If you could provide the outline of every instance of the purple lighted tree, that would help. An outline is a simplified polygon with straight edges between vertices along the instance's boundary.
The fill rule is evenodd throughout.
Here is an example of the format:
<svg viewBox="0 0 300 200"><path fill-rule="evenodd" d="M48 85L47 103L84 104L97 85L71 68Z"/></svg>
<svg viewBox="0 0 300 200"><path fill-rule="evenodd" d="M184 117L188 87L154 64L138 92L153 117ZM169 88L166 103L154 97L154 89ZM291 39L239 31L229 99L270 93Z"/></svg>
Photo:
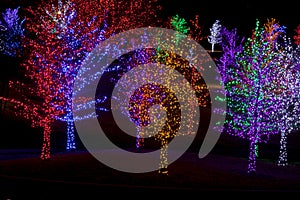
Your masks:
<svg viewBox="0 0 300 200"><path fill-rule="evenodd" d="M221 34L222 40L221 44L222 52L223 52L221 57L217 60L218 68L222 78L225 78L222 80L224 83L228 82L227 78L230 78L230 75L226 75L234 68L237 67L236 60L236 55L241 52L243 51L243 47L244 37L240 37L237 33L237 29L235 28L231 30L228 30L224 25L221 30Z"/></svg>
<svg viewBox="0 0 300 200"><path fill-rule="evenodd" d="M276 58L275 47L275 43L282 30L278 28L273 28L271 32L266 26L276 27L274 21L269 21L262 28L258 19L256 22L256 26L251 37L243 44L243 48L241 48L241 41L236 36L235 30L229 32L223 28L223 37L228 43L228 45L224 42L222 46L224 52L218 62L218 65L224 82L228 107L225 125L226 133L241 137L249 140L248 174L256 171L256 159L258 155L258 144L268 141L270 134L278 134L278 127L276 113L278 106L275 102L274 89L278 83L273 81L276 71L276 64L273 60Z"/></svg>
<svg viewBox="0 0 300 200"><path fill-rule="evenodd" d="M231 30L227 29L227 27L223 26L220 33L222 38L222 42L220 43L221 47L222 53L221 57L216 60L217 67L219 72L221 76L219 77L223 80L217 80L224 84L224 86L230 82L236 75L235 73L235 69L238 68L238 64L236 62L236 56L237 54L243 52L244 37L239 36L237 33L237 29L235 28ZM225 87L225 89L224 90L220 90L221 93L225 92L226 93L221 95L226 96L228 96L229 100L233 93L230 89ZM219 114L223 114L227 112L227 110L219 110ZM225 130L224 129L223 124L222 127L217 126L217 128L221 131ZM226 124L225 122L225 126L229 125L228 120ZM220 101L224 101L224 99L219 99ZM231 126L227 127L227 132L230 127ZM230 106L226 108L230 108Z"/></svg>

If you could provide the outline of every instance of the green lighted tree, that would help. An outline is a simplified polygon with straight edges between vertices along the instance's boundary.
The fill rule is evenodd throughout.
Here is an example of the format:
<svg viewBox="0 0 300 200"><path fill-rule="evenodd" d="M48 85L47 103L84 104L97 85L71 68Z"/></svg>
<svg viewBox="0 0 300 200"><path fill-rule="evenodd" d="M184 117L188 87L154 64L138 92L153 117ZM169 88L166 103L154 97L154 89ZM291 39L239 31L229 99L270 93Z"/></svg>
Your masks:
<svg viewBox="0 0 300 200"><path fill-rule="evenodd" d="M171 18L171 25L174 30L178 32L183 34L187 34L189 31L189 26L188 28L186 20L184 18L180 18L178 14L177 14ZM178 34L177 33L175 37L176 43L177 46L178 44L178 43L181 37L183 37L182 35Z"/></svg>

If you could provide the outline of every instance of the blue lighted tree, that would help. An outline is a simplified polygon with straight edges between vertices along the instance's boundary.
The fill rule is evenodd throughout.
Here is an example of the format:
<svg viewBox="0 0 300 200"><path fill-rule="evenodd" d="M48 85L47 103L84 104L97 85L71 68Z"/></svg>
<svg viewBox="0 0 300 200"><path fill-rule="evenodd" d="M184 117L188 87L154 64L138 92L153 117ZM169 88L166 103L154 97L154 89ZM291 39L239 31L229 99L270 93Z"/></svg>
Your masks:
<svg viewBox="0 0 300 200"><path fill-rule="evenodd" d="M14 57L20 56L21 50L21 40L24 35L25 28L24 30L23 24L25 20L20 18L18 12L20 7L18 7L14 9L10 8L7 8L2 14L2 18L0 21L0 49L3 53L4 54L9 56Z"/></svg>

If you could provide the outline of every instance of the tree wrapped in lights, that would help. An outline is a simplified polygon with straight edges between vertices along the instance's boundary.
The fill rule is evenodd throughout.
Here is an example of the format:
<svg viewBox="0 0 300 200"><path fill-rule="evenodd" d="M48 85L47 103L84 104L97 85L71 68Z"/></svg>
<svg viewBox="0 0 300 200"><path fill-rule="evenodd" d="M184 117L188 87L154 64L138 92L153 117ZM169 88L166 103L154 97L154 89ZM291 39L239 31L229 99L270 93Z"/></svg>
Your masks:
<svg viewBox="0 0 300 200"><path fill-rule="evenodd" d="M4 54L12 57L16 57L20 56L21 50L21 40L24 35L25 28L24 30L23 24L25 20L20 18L18 12L20 7L18 7L14 9L10 8L7 8L2 14L2 18L0 21L0 51Z"/></svg>
<svg viewBox="0 0 300 200"><path fill-rule="evenodd" d="M208 42L211 43L212 47L211 45L211 51L214 52L214 48L215 44L219 44L220 43L222 38L221 37L220 30L221 32L221 27L222 27L220 23L220 20L216 20L213 24L211 28L210 27L210 31L211 35L208 36Z"/></svg>
<svg viewBox="0 0 300 200"><path fill-rule="evenodd" d="M293 37L294 41L296 45L300 45L300 25L298 25L295 29L295 35Z"/></svg>
<svg viewBox="0 0 300 200"><path fill-rule="evenodd" d="M168 86L175 82L175 77L171 77L162 69L158 74L151 71L143 71L143 73L136 74L136 78L127 79L126 82L118 82L121 76L129 71L142 64L151 63L157 63L158 66L165 65L181 73L194 89L199 101L194 103L198 106L204 107L209 105L209 93L200 74L195 67L190 65L188 61L181 58L170 50L166 51L161 49L163 49L165 41L160 41L159 46L155 49L147 49L137 50L129 57L123 57L119 59L119 63L115 64L117 71L109 70L115 74L114 82L120 87L115 87L122 96L131 96L129 106L123 101L127 99L116 96L111 97L116 101L115 106L123 108L122 113L130 118L135 125L136 129L136 141L135 146L139 149L145 145L150 143L156 145L160 148L160 160L158 173L168 174L168 143L176 136L180 122L180 117L183 118L182 121L188 121L186 135L193 134L191 130L193 123L190 119L194 110L190 110L191 115L180 116L180 106L176 97L168 87L151 83L138 87L136 80L142 79L149 80L159 80L162 76ZM167 26L176 28L179 34L174 34L171 40L176 47L184 32L187 36L189 28L185 24L185 19L177 17L169 19ZM161 109L167 113L166 122L160 120L162 116L158 114L157 109L152 108L159 104L158 110ZM149 131L147 125L155 123L154 130ZM191 103L189 99L184 100ZM124 90L124 87L131 89ZM154 115L154 119L150 118ZM132 89L135 92L132 94Z"/></svg>
<svg viewBox="0 0 300 200"><path fill-rule="evenodd" d="M277 65L276 82L278 85L275 93L278 105L278 114L277 112L278 119L277 119L280 129L280 148L278 160L278 166L284 166L288 165L287 152L287 136L297 130L300 122L299 113L300 115L300 109L299 102L300 98L299 94L300 86L300 78L299 63L300 65L299 53L295 47L294 49L291 39L284 35L280 39L283 40L276 43L277 57L276 63Z"/></svg>
<svg viewBox="0 0 300 200"><path fill-rule="evenodd" d="M228 110L219 110L219 114L223 114L229 112L231 108L234 104L229 100L233 100L230 98L233 94L233 91L231 91L229 84L236 75L234 70L239 67L238 66L236 60L236 56L243 51L244 37L239 36L237 33L237 29L235 27L231 30L227 29L228 28L224 26L223 25L220 33L222 38L221 46L222 54L220 58L216 59L217 68L220 75L221 80L217 80L224 84L224 90L221 90L217 92L224 93L226 94L222 94L223 96L228 97L227 104L232 105L227 107ZM228 131L230 127L226 127L229 125L230 120L227 118L225 118L225 123L221 125L223 126L221 127L219 126L215 128L217 128L222 132L223 130Z"/></svg>
<svg viewBox="0 0 300 200"><path fill-rule="evenodd" d="M243 50L244 37L240 37L237 33L237 29L235 28L231 30L229 30L224 26L223 25L221 32L222 41L221 44L222 53L221 57L217 60L217 63L218 69L220 73L224 83L226 83L230 80L227 80L233 75L227 75L228 72L230 74L233 69L237 67L236 58L237 54L242 52Z"/></svg>
<svg viewBox="0 0 300 200"><path fill-rule="evenodd" d="M0 35L1 33L0 42L0 51L3 51L4 49L4 39L1 38L3 38L2 34L3 36L6 30L6 29L1 23L0 25Z"/></svg>
<svg viewBox="0 0 300 200"><path fill-rule="evenodd" d="M4 100L13 102L18 110L17 114L30 120L33 127L37 126L43 128L44 135L42 148L41 159L50 159L50 135L52 131L52 127L56 120L67 121L67 142L66 149L76 149L75 144L72 109L83 109L91 104L95 104L95 100L87 99L82 99L82 105L77 108L72 108L72 89L76 74L83 60L88 54L100 41L104 40L104 33L105 29L104 16L100 13L88 12L88 6L95 8L96 3L80 2L73 3L69 1L65 2L58 0L58 2L42 2L37 8L29 7L27 15L28 22L26 27L28 30L29 36L25 38L24 45L28 59L21 63L26 79L26 83L14 82L11 83L11 87L19 86L25 88L27 92L17 100L13 99L4 99ZM90 80L83 80L84 84ZM96 99L97 102L105 99ZM102 10L102 7L97 9ZM88 78L93 79L93 77Z"/></svg>
<svg viewBox="0 0 300 200"><path fill-rule="evenodd" d="M225 65L229 70L221 70L225 86L227 102L228 106L226 123L225 124L227 133L244 138L249 140L248 174L256 172L256 159L258 155L258 144L263 143L268 141L270 134L278 134L278 127L276 114L278 104L274 103L276 100L274 96L274 88L278 85L274 80L277 65L274 62L276 57L275 48L275 41L282 30L277 28L273 21L268 21L263 28L258 20L256 20L256 26L253 31L252 36L244 42L242 52L239 44L237 48L233 48L232 55L236 53L234 57L227 53L231 51L226 50L224 54L221 58L219 66L223 69ZM268 30L268 26L273 28Z"/></svg>
<svg viewBox="0 0 300 200"><path fill-rule="evenodd" d="M115 34L128 30L141 27L154 26L159 26L162 22L159 16L159 12L163 9L157 0L152 0L148 1L140 0L133 1L115 0L101 0L100 3L106 11L107 19L107 23L110 25L106 32L105 37L107 38Z"/></svg>
<svg viewBox="0 0 300 200"><path fill-rule="evenodd" d="M182 74L185 78L190 83L194 90L198 100L197 105L200 108L208 108L210 105L210 99L208 89L199 71L186 60L179 57L171 51L161 51L159 47L156 54L155 59L158 65L163 64L176 70ZM198 19L196 15L195 21L192 21L192 25L198 28L197 32L193 32L193 30L189 27L188 27L185 19L176 15L171 18L170 22L170 27L180 33L173 35L175 36L171 39L177 46L180 41L182 36L185 35L197 39L198 42L202 40L201 33L201 28L198 22ZM158 138L162 143L161 155L162 161L160 165L160 170L167 172L168 163L167 156L167 152L168 144L169 140L175 137L176 132L170 130L161 135L158 134L159 138ZM176 114L178 107L174 106L170 113ZM193 51L190 51L190 59L194 59ZM189 116L181 116L187 121L189 121ZM195 134L188 131L185 135ZM167 79L170 84L173 80L171 79ZM164 41L161 41L161 46L164 46ZM203 59L201 59L202 63L207 61ZM192 103L190 100L186 99L187 102ZM192 122L188 123L192 125ZM198 64L201 66L201 63ZM173 117L176 118L176 116Z"/></svg>
<svg viewBox="0 0 300 200"><path fill-rule="evenodd" d="M199 43L203 40L208 38L206 37L208 36L203 36L203 27L200 23L199 19L199 15L195 15L193 19L190 19L190 26L188 35L192 38Z"/></svg>
<svg viewBox="0 0 300 200"><path fill-rule="evenodd" d="M189 26L188 28L187 23L185 19L184 18L180 18L178 14L174 16L171 19L171 25L174 30L177 31L182 34L188 34L189 30ZM176 34L175 39L177 45L179 41L182 36L180 34Z"/></svg>

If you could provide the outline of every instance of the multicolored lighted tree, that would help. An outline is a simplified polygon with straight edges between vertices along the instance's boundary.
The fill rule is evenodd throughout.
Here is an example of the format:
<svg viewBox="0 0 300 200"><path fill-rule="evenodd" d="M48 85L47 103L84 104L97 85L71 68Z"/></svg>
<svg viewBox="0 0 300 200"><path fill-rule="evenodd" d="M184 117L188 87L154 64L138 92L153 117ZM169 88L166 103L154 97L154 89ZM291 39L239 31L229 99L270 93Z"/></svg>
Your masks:
<svg viewBox="0 0 300 200"><path fill-rule="evenodd" d="M76 74L83 60L88 54L100 41L104 40L104 34L105 28L104 17L99 14L95 17L93 12L89 12L81 7L93 5L88 3L76 4L69 2L63 2L59 0L58 2L42 2L37 8L31 7L27 8L27 20L26 27L28 31L28 36L23 40L24 50L26 47L25 57L29 58L20 64L24 73L26 78L26 83L13 82L10 87L23 87L27 92L17 99L4 99L13 103L17 109L17 114L30 120L34 126L43 128L44 136L41 157L41 159L50 159L50 136L52 127L56 120L62 120L67 122L67 142L66 149L75 149L75 142L72 113L72 109L79 109L77 108L72 108L72 88ZM96 101L92 100L83 99L83 104L86 105Z"/></svg>
<svg viewBox="0 0 300 200"><path fill-rule="evenodd" d="M165 65L166 70L170 68L176 70L184 76L192 86L196 92L198 99L197 106L205 107L209 105L209 94L206 86L200 74L194 66L189 65L188 61L181 58L172 51L172 49L167 50L163 50L166 41L160 41L158 48L144 49L138 49L128 55L118 59L118 63L111 67L110 73L115 77L111 80L116 84L118 93L130 98L129 107L125 101L126 99L116 96L111 97L116 101L114 106L124 108L120 111L135 124L136 130L136 141L135 145L137 149L142 149L145 145L150 143L150 148L155 148L159 147L160 151L160 161L158 173L168 174L168 144L177 134L180 123L180 117L182 121L188 121L188 130L185 134L192 134L192 121L189 119L192 115L180 116L180 109L181 109L173 90L170 90L170 86L175 82L175 77L169 75L165 70L160 70L159 73L154 73L153 70L140 72L130 79L126 79L126 82L119 81L121 76L143 64L151 63L155 63L159 70L161 65ZM177 46L182 37L187 36L190 30L185 19L176 15L172 17L169 17L166 26L167 28L171 28L177 31L170 40ZM162 76L167 86L156 84L152 82L142 86L138 86L138 80L160 80ZM166 112L166 118L162 117L157 111L161 109ZM184 97L187 104L192 102L187 97ZM149 131L150 124L155 124L155 127ZM189 110L192 114L195 111ZM125 91L124 88L130 88ZM167 121L160 121L164 119Z"/></svg>
<svg viewBox="0 0 300 200"><path fill-rule="evenodd" d="M225 51L219 62L219 66L225 86L228 106L227 117L225 124L227 133L241 137L249 140L250 144L249 150L248 167L248 173L254 173L256 170L256 159L258 155L258 143L268 142L270 134L278 134L278 128L276 113L278 104L275 103L275 93L274 89L278 84L274 79L276 72L277 65L274 61L276 58L275 44L282 31L279 25L273 20L268 20L262 28L259 20L256 20L256 26L251 37L247 39L243 45L243 50L240 45L236 46L236 43L232 43L232 51L223 47Z"/></svg>
<svg viewBox="0 0 300 200"><path fill-rule="evenodd" d="M105 96L95 100L92 99L80 98L80 107L72 108L72 94L78 92L72 90L77 72L82 62L87 56L99 43L109 36L128 29L147 25L148 19L152 19L156 17L155 13L159 7L154 1L146 3L141 1L132 2L128 4L120 1L111 0L107 1L90 1L72 0L68 1L56 0L51 1L42 1L39 5L30 7L26 9L27 20L26 27L28 31L28 37L24 39L25 54L28 59L21 64L26 78L26 83L15 82L11 85L17 85L22 87L26 87L27 93L18 100L12 99L4 99L15 103L17 109L24 108L18 114L32 121L32 125L42 127L44 131L44 137L41 158L46 159L50 158L50 136L52 125L57 120L61 120L67 122L67 149L75 149L75 143L73 123L74 120L83 120L90 117L90 113L88 113L80 119L73 119L72 110L77 109L84 109L106 100ZM86 80L82 80L82 85L87 84L96 77L90 75ZM107 110L104 108L96 108L99 110Z"/></svg>

